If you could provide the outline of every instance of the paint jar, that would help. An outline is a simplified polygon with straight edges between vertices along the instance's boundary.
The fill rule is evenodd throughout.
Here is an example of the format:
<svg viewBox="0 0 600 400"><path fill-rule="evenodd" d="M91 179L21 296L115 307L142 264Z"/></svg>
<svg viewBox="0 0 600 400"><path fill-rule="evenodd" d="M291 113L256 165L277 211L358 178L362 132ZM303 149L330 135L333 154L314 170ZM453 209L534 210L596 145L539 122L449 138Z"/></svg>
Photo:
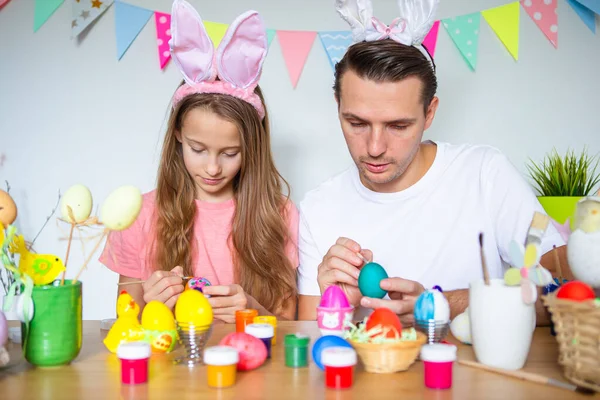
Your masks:
<svg viewBox="0 0 600 400"><path fill-rule="evenodd" d="M271 344L274 333L274 329L272 325L266 324L253 324L246 325L246 333L259 339L264 343L267 349L267 358L271 358Z"/></svg>
<svg viewBox="0 0 600 400"><path fill-rule="evenodd" d="M452 385L452 377L453 363L456 359L457 346L450 344L428 344L421 347L420 357L424 364L424 378L426 387L432 389L449 389Z"/></svg>
<svg viewBox="0 0 600 400"><path fill-rule="evenodd" d="M357 363L357 356L356 351L352 348L335 346L324 349L321 355L321 360L325 368L325 379L326 387L333 389L346 389L351 387L353 383L354 373L354 368Z"/></svg>
<svg viewBox="0 0 600 400"><path fill-rule="evenodd" d="M260 323L272 325L274 329L274 335L272 341L272 346L276 346L277 328L277 318L274 316L258 316L253 318L253 323Z"/></svg>
<svg viewBox="0 0 600 400"><path fill-rule="evenodd" d="M236 374L237 364L239 360L239 353L235 348L228 346L215 346L204 349L204 362L207 366L207 376L208 386L215 388L223 388L233 386L236 380Z"/></svg>
<svg viewBox="0 0 600 400"><path fill-rule="evenodd" d="M287 367L296 368L306 367L308 364L308 347L310 340L309 336L301 333L294 334L289 334L284 337L285 355L285 364Z"/></svg>
<svg viewBox="0 0 600 400"><path fill-rule="evenodd" d="M117 349L117 356L121 361L121 380L123 384L142 384L148 382L148 366L151 353L151 347L149 343L145 342L124 342L119 345Z"/></svg>
<svg viewBox="0 0 600 400"><path fill-rule="evenodd" d="M245 309L236 311L235 315L236 323L236 332L240 332L244 333L246 326L253 323L254 317L258 316L258 311L254 309Z"/></svg>

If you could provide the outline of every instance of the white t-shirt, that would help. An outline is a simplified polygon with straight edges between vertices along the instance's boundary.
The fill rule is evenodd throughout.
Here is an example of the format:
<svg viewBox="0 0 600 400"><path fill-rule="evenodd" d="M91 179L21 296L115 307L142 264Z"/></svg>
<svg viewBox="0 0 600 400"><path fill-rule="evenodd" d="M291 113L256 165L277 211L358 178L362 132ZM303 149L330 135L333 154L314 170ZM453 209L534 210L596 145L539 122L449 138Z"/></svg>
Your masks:
<svg viewBox="0 0 600 400"><path fill-rule="evenodd" d="M509 261L508 248L513 239L523 243L535 211L544 212L531 188L515 168L501 152L493 147L477 145L453 145L437 142L437 153L432 166L418 182L405 190L394 193L380 193L369 190L361 183L356 165L328 180L307 194L300 205L299 254L298 286L300 295L321 295L317 280L317 270L322 258L339 237L347 237L359 243L361 247L373 251L374 261L380 263L391 277L399 277L420 282L426 289L438 285L444 290L466 289L472 281L482 278L478 236L481 231L484 235L484 251L491 278L501 278ZM550 223L543 240L542 249L545 254L553 245L560 246L565 244L555 227Z"/></svg>

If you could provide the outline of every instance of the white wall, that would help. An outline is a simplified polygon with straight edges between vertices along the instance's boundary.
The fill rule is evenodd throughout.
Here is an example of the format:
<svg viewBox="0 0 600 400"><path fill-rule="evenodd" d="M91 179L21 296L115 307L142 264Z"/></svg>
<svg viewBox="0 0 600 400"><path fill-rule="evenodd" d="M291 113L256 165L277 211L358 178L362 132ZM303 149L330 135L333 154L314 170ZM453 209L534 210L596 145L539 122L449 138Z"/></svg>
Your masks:
<svg viewBox="0 0 600 400"><path fill-rule="evenodd" d="M152 18L120 62L116 58L113 6L80 41L70 39L70 7L67 1L37 33L33 34L33 0L14 0L0 11L0 152L7 156L0 170L0 183L7 179L20 209L18 225L27 238L33 238L55 203L58 189L64 191L74 183L88 184L99 205L112 189L124 184L137 184L144 192L153 188L168 101L181 76L171 62L164 72L158 66L154 22ZM478 70L472 74L444 29L440 28L436 57L438 67L440 108L434 125L425 135L442 141L487 143L501 148L522 171L528 157L538 159L555 145L562 152L569 146L579 149L586 145L594 152L600 151L598 112L600 89L600 35L593 35L564 0L559 1L559 49L555 50L525 12L521 10L520 60L516 64L482 19ZM296 90L292 89L277 40L273 41L261 81L272 115L274 152L280 170L293 186L293 198L298 202L306 191L349 164L349 159L338 124L331 88L332 73L325 53L317 37ZM333 9L333 1L315 0L292 1L274 0L191 0L205 19L227 23L250 6L262 13L269 28L297 30L346 30L346 26ZM117 276L95 261L84 274L84 319L110 318L114 313ZM503 4L508 0L442 0L438 18L464 14ZM57 239L61 233L54 218L36 242L37 251L64 255L66 243ZM170 12L171 0L126 0L145 8ZM395 15L396 7L393 0L375 0L375 16ZM75 245L68 274L73 277L77 265L83 262L79 245Z"/></svg>

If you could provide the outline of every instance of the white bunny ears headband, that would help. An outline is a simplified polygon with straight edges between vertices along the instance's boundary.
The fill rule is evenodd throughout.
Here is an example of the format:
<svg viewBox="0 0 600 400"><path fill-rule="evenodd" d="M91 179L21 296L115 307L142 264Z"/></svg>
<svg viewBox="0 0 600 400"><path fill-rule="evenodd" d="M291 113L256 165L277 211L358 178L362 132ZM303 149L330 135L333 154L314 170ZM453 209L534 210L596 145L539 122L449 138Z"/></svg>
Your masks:
<svg viewBox="0 0 600 400"><path fill-rule="evenodd" d="M373 16L373 9L371 0L335 0L335 7L340 16L350 25L354 42L375 41L386 39L391 39L399 43L409 46L413 46L420 50L433 65L431 57L422 44L434 23L439 0L397 0L400 11L400 17L394 19L389 26Z"/></svg>
<svg viewBox="0 0 600 400"><path fill-rule="evenodd" d="M173 107L186 96L196 93L213 93L230 95L241 99L252 105L257 111L262 120L266 114L261 99L254 92L260 78L263 63L267 54L267 40L266 29L260 16L256 11L248 11L240 16L231 24L216 51L199 14L186 0L175 0L172 7L171 22L171 30L172 36L169 42L172 59L183 74L186 83L177 89L173 98Z"/></svg>

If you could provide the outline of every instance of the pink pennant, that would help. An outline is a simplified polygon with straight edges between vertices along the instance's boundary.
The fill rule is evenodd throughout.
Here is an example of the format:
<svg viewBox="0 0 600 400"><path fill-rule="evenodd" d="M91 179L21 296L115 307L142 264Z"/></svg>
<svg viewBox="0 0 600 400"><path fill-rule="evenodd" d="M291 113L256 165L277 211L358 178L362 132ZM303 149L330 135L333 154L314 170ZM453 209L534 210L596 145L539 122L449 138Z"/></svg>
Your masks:
<svg viewBox="0 0 600 400"><path fill-rule="evenodd" d="M557 15L557 0L519 0L522 6L539 28L546 36L556 49L557 47L558 20Z"/></svg>
<svg viewBox="0 0 600 400"><path fill-rule="evenodd" d="M157 37L157 43L160 67L162 71L171 57L168 41L171 39L171 33L170 29L171 23L171 15L169 14L159 12L155 12L155 18Z"/></svg>
<svg viewBox="0 0 600 400"><path fill-rule="evenodd" d="M431 29L425 38L422 44L426 47L432 58L434 57L437 41L440 21L435 21Z"/></svg>
<svg viewBox="0 0 600 400"><path fill-rule="evenodd" d="M10 1L11 0L0 0L0 9Z"/></svg>
<svg viewBox="0 0 600 400"><path fill-rule="evenodd" d="M278 30L277 34L285 62L294 88L296 88L298 81L316 36L317 32L301 31L282 31Z"/></svg>

